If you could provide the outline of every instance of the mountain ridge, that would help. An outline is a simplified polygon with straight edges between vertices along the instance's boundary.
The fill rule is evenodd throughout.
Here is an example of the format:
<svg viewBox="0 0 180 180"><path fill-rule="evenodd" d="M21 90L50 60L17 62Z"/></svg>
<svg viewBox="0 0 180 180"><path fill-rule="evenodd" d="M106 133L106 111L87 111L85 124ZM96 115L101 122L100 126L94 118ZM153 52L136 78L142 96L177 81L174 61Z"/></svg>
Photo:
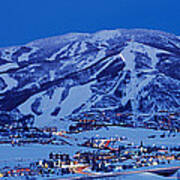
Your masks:
<svg viewBox="0 0 180 180"><path fill-rule="evenodd" d="M133 112L135 115L131 121L143 121L138 114L149 114L145 121L152 120L160 110L165 110L175 112L179 112L180 108L180 72L180 40L177 36L167 33L151 30L136 29L132 30L122 29L101 31L92 34L74 33L61 36L33 41L25 45L0 49L0 111L10 114L15 111L22 116L28 114L33 114L38 125L54 122L59 119L71 116L73 114L80 114L87 111L105 111L112 118L114 113L121 112ZM166 99L166 103L162 102Z"/></svg>

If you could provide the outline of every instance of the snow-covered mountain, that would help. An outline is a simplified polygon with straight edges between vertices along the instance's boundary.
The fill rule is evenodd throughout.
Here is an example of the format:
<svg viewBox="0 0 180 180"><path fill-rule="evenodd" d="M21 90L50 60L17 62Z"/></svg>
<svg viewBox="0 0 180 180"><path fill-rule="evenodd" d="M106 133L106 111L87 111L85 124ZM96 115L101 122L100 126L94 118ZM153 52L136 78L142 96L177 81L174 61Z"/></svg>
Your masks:
<svg viewBox="0 0 180 180"><path fill-rule="evenodd" d="M180 39L174 35L162 32L150 30L133 30L119 29L110 31L102 31L92 34L83 34L77 33L44 39L34 41L25 45L0 49L0 107L1 115L6 115L12 118L18 118L24 115L31 114L35 116L35 125L47 125L55 123L63 123L58 119L80 114L87 111L92 112L96 111L116 113L121 112L129 112L134 114L134 120L139 121L142 113L147 120L153 119L156 114L161 110L165 110L173 112L180 112Z"/></svg>

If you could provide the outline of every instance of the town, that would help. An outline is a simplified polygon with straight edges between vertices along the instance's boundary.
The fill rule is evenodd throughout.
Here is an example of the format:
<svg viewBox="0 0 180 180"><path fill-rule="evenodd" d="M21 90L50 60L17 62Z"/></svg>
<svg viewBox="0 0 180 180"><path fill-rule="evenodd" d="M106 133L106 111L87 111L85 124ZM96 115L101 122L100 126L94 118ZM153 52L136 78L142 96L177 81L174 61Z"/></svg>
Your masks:
<svg viewBox="0 0 180 180"><path fill-rule="evenodd" d="M12 123L1 126L0 133L0 146L5 145L13 148L24 147L34 144L41 146L54 146L57 150L49 152L48 156L40 158L36 160L22 162L17 165L11 166L0 164L0 178L15 177L44 177L48 178L63 177L72 177L77 176L82 177L111 176L119 174L126 174L136 172L150 172L164 176L169 176L176 172L180 167L180 144L176 143L171 144L167 144L166 139L179 138L180 127L177 121L171 121L167 118L161 118L157 120L157 122L161 121L165 122L158 129L148 125L140 123L135 125L132 122L132 115L117 113L113 120L110 120L105 113L89 113L85 112L81 116L70 119L69 128L60 130L55 126L34 127L32 122L29 125L29 121L32 117L28 116L18 122L16 121ZM133 130L139 128L138 131L146 130L147 134L135 141L135 137L131 137ZM169 117L176 119L179 116L175 113ZM103 136L100 131L104 128L107 133L111 133L112 135L105 134L103 129ZM70 147L71 153L66 152ZM65 146L65 151L60 150ZM90 137L88 133L92 134Z"/></svg>
<svg viewBox="0 0 180 180"><path fill-rule="evenodd" d="M78 145L88 148L85 150L75 152L71 157L68 153L56 152L50 152L48 159L42 159L38 161L32 162L28 164L13 168L7 167L0 169L0 177L32 176L33 177L40 176L44 177L65 176L77 174L78 175L88 176L95 175L101 173L115 173L119 172L144 170L155 169L159 167L166 167L177 166L177 169L170 171L165 172L160 170L154 171L154 173L165 175L173 173L179 168L180 160L180 145L175 146L171 147L159 145L144 145L142 140L139 144L132 143L134 142L129 142L127 137L112 137L108 139L103 137L94 137L86 140L81 144Z"/></svg>

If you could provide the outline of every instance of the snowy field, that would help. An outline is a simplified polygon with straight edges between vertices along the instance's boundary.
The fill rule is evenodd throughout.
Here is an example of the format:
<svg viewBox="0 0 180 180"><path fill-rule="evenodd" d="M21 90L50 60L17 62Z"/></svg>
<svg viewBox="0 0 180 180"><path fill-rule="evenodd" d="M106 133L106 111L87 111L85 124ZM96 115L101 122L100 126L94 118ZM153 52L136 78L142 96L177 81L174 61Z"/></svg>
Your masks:
<svg viewBox="0 0 180 180"><path fill-rule="evenodd" d="M123 136L127 137L129 142L133 142L136 144L140 144L141 140L143 141L145 145L151 144L150 145L154 144L159 145L178 146L180 145L180 134L178 134L174 137L171 135L172 136L168 137L168 132L166 131L159 130L159 131L147 129L135 128L137 129L132 128L114 127L108 128L110 129L103 128L97 131L89 131L77 134L76 137L77 135L78 140L81 140L86 137L87 138L96 137L94 136L105 137L119 136ZM156 138L152 139L150 139L147 137L151 135L156 135ZM161 136L164 132L166 134L165 138L160 138L160 134Z"/></svg>

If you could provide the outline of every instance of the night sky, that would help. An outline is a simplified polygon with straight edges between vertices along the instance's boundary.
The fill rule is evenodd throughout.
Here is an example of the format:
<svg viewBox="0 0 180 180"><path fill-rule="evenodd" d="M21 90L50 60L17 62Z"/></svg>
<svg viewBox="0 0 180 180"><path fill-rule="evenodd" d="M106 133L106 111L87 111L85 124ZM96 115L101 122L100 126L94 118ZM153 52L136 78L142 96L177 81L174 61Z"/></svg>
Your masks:
<svg viewBox="0 0 180 180"><path fill-rule="evenodd" d="M0 29L0 47L23 44L36 39L63 34L71 32L94 32L106 29L129 28L142 28L155 29L177 34L180 35L180 0L0 0L0 20L1 24Z"/></svg>

